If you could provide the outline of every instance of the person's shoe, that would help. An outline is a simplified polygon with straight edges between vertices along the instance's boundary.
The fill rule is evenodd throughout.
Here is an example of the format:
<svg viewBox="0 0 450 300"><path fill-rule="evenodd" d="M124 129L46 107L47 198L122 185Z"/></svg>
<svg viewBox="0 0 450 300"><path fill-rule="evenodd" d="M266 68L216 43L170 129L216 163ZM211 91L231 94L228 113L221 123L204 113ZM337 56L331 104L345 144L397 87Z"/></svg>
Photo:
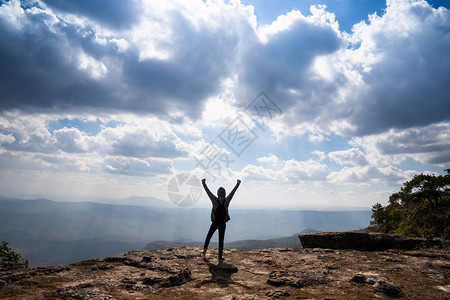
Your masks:
<svg viewBox="0 0 450 300"><path fill-rule="evenodd" d="M202 257L205 261L206 258L206 255L207 249L205 248L203 250Z"/></svg>
<svg viewBox="0 0 450 300"><path fill-rule="evenodd" d="M219 263L223 263L224 262L224 258L219 258Z"/></svg>

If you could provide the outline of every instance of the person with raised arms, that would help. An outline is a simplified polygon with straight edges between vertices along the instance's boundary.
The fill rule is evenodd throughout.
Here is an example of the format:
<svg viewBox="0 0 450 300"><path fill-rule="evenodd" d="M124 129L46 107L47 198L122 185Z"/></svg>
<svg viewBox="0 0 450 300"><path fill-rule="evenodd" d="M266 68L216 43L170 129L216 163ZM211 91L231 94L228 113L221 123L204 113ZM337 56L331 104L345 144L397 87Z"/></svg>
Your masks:
<svg viewBox="0 0 450 300"><path fill-rule="evenodd" d="M230 219L228 211L229 204L233 197L241 182L238 178L237 182L235 186L228 196L226 196L226 192L224 188L220 187L217 192L217 196L214 195L209 189L206 184L206 179L202 179L202 184L206 192L212 203L211 219L212 223L206 237L202 256L205 261L206 259L206 254L209 244L210 240L214 233L218 228L219 232L219 263L224 262L223 255L223 249L225 232L226 228L226 224Z"/></svg>

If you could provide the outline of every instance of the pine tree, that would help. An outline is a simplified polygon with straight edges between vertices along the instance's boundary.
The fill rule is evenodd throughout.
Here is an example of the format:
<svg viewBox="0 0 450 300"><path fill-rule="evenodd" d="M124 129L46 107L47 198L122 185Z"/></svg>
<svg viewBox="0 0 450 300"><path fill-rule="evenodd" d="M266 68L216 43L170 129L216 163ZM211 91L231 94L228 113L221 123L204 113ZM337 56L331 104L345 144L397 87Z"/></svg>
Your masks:
<svg viewBox="0 0 450 300"><path fill-rule="evenodd" d="M438 237L448 240L450 237L450 169L446 169L447 174L438 176L425 174L416 175L411 180L404 183L400 191L390 196L388 205L384 207L378 203L373 205L372 212L372 220L369 229L385 233L392 233L429 238Z"/></svg>

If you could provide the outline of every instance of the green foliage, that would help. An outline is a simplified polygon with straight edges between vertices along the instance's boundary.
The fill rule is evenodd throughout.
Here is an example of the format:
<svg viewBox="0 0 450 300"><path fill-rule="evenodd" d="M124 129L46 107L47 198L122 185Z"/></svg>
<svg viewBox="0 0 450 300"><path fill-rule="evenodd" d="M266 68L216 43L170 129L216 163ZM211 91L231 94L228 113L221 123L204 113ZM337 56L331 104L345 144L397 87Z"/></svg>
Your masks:
<svg viewBox="0 0 450 300"><path fill-rule="evenodd" d="M0 270L9 270L23 268L28 268L28 261L22 259L20 254L15 252L10 248L8 246L8 242L4 241L3 241L0 247Z"/></svg>
<svg viewBox="0 0 450 300"><path fill-rule="evenodd" d="M371 225L367 228L384 233L393 233L428 238L440 237L446 240L450 239L450 169L446 169L447 174L438 176L421 174L416 176L411 180L404 183L400 191L391 195L389 199L389 204L384 207L378 203L372 206L372 218Z"/></svg>

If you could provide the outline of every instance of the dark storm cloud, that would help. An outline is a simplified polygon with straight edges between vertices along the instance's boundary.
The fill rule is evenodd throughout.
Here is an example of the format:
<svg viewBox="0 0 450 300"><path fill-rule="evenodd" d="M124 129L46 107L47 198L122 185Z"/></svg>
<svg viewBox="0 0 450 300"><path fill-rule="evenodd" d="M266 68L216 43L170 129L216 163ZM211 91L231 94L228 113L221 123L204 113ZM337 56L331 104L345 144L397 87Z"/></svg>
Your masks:
<svg viewBox="0 0 450 300"><path fill-rule="evenodd" d="M171 49L173 54L170 60L151 59L141 60L136 56L127 56L123 62L123 80L131 93L135 93L135 97L139 99L146 99L141 102L136 102L136 110L145 109L142 105L159 111L161 105L167 105L157 99L163 99L174 104L173 108L180 109L188 115L196 117L202 113L201 109L198 105L202 100L220 91L220 84L230 73L235 64L237 37L232 31L212 31L205 28L197 28L180 14L176 13L172 16L172 27L177 33L177 43Z"/></svg>
<svg viewBox="0 0 450 300"><path fill-rule="evenodd" d="M222 80L229 76L230 69L235 60L237 38L235 32L226 28L210 29L204 26L199 28L195 27L182 14L175 12L169 17L170 28L175 29L172 38L177 42L169 49L172 54L169 59L141 58L139 46L130 42L128 49L120 51L112 37L100 43L94 26L82 26L61 21L49 12L42 10L23 9L17 16L16 22L12 22L7 13L0 16L0 91L2 98L0 109L7 110L16 108L27 111L33 111L37 109L75 111L102 109L114 111L128 111L138 113L152 113L163 117L175 110L181 111L186 115L194 118L200 115L203 101L219 91ZM2 4L1 10L16 5L16 12L21 9L17 2Z"/></svg>
<svg viewBox="0 0 450 300"><path fill-rule="evenodd" d="M99 1L71 2L48 0L47 4L61 15L67 12L90 18L86 24L69 23L69 18L59 18L44 8L21 8L18 1L5 2L0 8L0 89L1 96L0 110L20 109L26 112L40 110L51 111L128 112L158 115L161 119L177 113L183 117L198 118L202 114L204 101L223 92L222 84L225 79L237 78L234 88L236 101L243 107L262 91L267 92L284 109L283 121L291 127L303 121L327 133L334 130L341 134L361 136L384 132L392 128L403 129L448 121L450 117L450 78L447 73L450 68L450 13L444 8L434 9L425 2L390 1L384 16L371 18L366 24L359 24L348 38L340 32L331 14L326 12L324 7L314 7L308 17L294 11L270 25L263 43L256 35L266 30L252 27L250 14L243 14L241 7L216 3L218 10L233 7L238 13L224 17L220 15L203 19L205 12L199 12L198 17L187 16L179 4L148 17L167 31L167 35L153 39L152 28L139 29L146 39L139 40L129 31L110 36L101 36L96 25L99 21L107 27L115 18L130 22L129 14L135 11L135 2L117 5L120 9L113 7L99 8ZM312 69L318 58L325 58L325 63L331 70L329 78L325 78ZM147 42L153 47L169 54L164 58L149 54L144 46ZM344 130L337 130L335 124L344 121L350 125ZM121 40L128 46L120 48L116 40ZM349 40L353 40L352 48L346 49ZM360 78L361 83L356 85L354 78Z"/></svg>
<svg viewBox="0 0 450 300"><path fill-rule="evenodd" d="M92 102L92 98L98 98L99 94L108 99L112 92L105 82L92 80L87 73L79 70L78 65L79 43L83 40L79 35L77 40L69 39L66 33L76 28L67 28L64 23L58 22L51 29L46 23L55 21L54 17L43 12L37 14L25 13L23 20L19 20L18 28L14 26L5 19L0 18L0 58L0 91L2 95L1 108L4 109L33 107L50 109L55 108L65 108L73 106L89 106Z"/></svg>
<svg viewBox="0 0 450 300"><path fill-rule="evenodd" d="M260 43L252 44L242 59L244 63L239 70L240 83L237 95L241 103L247 103L262 90L268 93L284 110L283 121L291 127L306 121L327 133L336 130L336 124L344 122L349 125L339 128L339 134L361 136L384 132L390 129L405 129L425 126L439 122L450 121L450 11L444 8L434 9L425 2L409 1L389 1L385 15L371 17L366 24L360 24L354 28L353 35L345 38L334 30L332 22L308 22L307 18L297 18L290 27L270 36L266 44ZM325 57L324 63L331 71L328 79L315 73L311 68L316 59ZM324 12L320 9L313 12L313 16ZM358 40L355 44L347 45L349 40ZM348 46L355 47L344 49Z"/></svg>
<svg viewBox="0 0 450 300"><path fill-rule="evenodd" d="M376 65L370 73L365 76L365 80L368 85L367 90L357 94L358 101L353 122L359 125L359 134L367 134L381 132L391 128L408 128L414 126L421 126L443 121L450 120L450 78L449 74L450 66L450 39L440 39L436 37L425 36L423 40L416 40L411 43L400 45L393 51L389 51L389 54L383 62ZM449 27L442 29L441 35L445 36L450 32ZM447 52L443 53L444 48Z"/></svg>
<svg viewBox="0 0 450 300"><path fill-rule="evenodd" d="M336 31L328 24L314 24L303 17L294 20L289 28L276 33L268 38L267 43L256 43L248 48L242 60L243 64L240 69L239 77L241 86L240 94L243 102L247 102L261 91L265 91L276 99L287 109L299 104L305 110L303 114L308 115L308 111L313 111L316 116L320 109L320 105L329 100L325 97L314 97L319 93L331 94L335 91L337 83L329 84L311 77L310 68L315 58L321 55L330 54L339 49L343 44ZM291 94L291 89L301 94Z"/></svg>
<svg viewBox="0 0 450 300"><path fill-rule="evenodd" d="M114 28L128 28L139 20L139 8L135 0L110 0L106 1L102 0L43 0L48 6L56 11L84 16Z"/></svg>
<svg viewBox="0 0 450 300"><path fill-rule="evenodd" d="M383 58L378 62L373 64L370 71L362 73L366 87L356 92L350 104L353 105L351 121L358 126L357 133L362 135L382 132L392 128L404 129L416 126L424 126L435 123L450 120L450 12L442 7L439 11L430 6L417 4L406 7L389 6L383 21L375 21L368 29L370 40L376 44L376 53ZM380 26L387 27L382 31ZM409 25L402 25L401 21L402 21ZM411 22L417 26L410 26Z"/></svg>

